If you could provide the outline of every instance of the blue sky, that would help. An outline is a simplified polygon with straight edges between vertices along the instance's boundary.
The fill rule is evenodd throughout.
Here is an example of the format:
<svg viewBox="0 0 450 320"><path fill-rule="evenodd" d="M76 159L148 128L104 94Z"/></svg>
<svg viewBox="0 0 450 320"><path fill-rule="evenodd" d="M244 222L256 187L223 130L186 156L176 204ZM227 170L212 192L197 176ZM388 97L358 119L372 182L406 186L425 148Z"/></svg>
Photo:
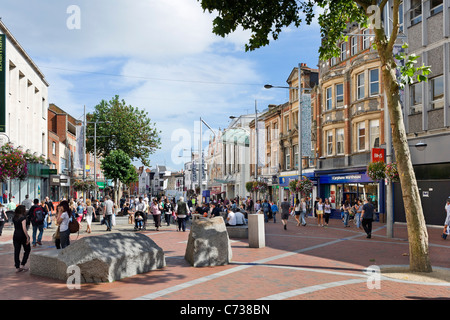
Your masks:
<svg viewBox="0 0 450 320"><path fill-rule="evenodd" d="M49 83L49 100L77 118L82 118L84 105L89 113L102 99L108 100L117 94L129 104L147 111L151 119L161 131L162 145L150 158L151 165L164 165L173 169L181 169L183 158L174 157L172 151L180 144L173 132L184 132L193 138L200 116L214 129L228 127L229 116L252 113L256 99L259 111L265 109L268 104L280 104L288 100L288 90L278 89L267 90L263 88L263 84L285 85L290 72L301 62L311 67L317 67L320 36L318 25L286 28L277 40L265 47L252 52L245 52L244 46L249 36L249 32L239 31L225 38L212 35L212 21L215 15L203 12L197 0L143 0L127 1L85 0L79 1L53 0L3 0L0 16L5 24L42 71ZM197 142L192 140L183 147L198 149ZM79 8L79 13L67 9L74 4ZM67 26L79 22L74 30Z"/></svg>

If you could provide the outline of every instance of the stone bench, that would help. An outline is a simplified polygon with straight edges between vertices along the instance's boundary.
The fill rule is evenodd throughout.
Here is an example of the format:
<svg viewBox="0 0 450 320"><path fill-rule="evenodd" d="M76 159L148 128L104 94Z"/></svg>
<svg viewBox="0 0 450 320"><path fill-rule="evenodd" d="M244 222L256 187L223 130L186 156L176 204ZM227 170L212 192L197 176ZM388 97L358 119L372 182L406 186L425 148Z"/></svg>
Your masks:
<svg viewBox="0 0 450 320"><path fill-rule="evenodd" d="M164 252L153 240L142 234L138 233L111 233L106 235L85 237L71 243L68 247L59 250L55 249L33 252L30 254L30 273L36 275L65 281L73 274L68 272L69 267L76 266L80 269L80 283L112 282L124 278L162 268L166 266Z"/></svg>
<svg viewBox="0 0 450 320"><path fill-rule="evenodd" d="M243 238L248 239L248 225L241 225L237 226L228 226L226 227L228 234L229 238Z"/></svg>

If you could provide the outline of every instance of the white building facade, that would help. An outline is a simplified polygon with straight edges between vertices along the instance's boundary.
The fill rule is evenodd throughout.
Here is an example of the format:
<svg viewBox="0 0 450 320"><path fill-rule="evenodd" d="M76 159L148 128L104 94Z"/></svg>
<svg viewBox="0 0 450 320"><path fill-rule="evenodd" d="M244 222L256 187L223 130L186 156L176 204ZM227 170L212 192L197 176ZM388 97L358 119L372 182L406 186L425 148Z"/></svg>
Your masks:
<svg viewBox="0 0 450 320"><path fill-rule="evenodd" d="M49 85L45 79L44 75L1 20L0 21L0 145L10 142L15 148L19 147L23 150L36 156L44 156L47 160L48 146L47 114L48 106L48 89ZM22 201L27 193L32 198L41 198L46 196L48 191L48 176L42 175L43 165L29 165L29 178L22 182L14 180L3 183L2 191L8 191L13 196L16 203Z"/></svg>

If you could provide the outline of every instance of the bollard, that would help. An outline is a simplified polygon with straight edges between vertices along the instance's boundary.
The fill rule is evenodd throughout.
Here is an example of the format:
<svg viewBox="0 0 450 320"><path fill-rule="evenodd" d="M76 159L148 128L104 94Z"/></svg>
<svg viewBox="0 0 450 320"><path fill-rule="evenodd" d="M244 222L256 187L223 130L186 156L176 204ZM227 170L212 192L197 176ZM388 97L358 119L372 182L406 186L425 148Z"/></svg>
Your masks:
<svg viewBox="0 0 450 320"><path fill-rule="evenodd" d="M248 226L249 248L261 248L265 247L265 232L264 215L260 214L248 214Z"/></svg>

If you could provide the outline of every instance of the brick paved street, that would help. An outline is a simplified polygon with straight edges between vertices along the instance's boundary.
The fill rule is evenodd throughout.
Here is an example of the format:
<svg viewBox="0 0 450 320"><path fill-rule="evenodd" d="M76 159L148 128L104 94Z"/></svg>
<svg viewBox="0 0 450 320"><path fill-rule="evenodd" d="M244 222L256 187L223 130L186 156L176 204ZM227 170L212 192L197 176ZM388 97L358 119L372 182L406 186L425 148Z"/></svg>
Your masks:
<svg viewBox="0 0 450 320"><path fill-rule="evenodd" d="M176 232L175 226L165 227L157 233L151 224L145 234L154 240L165 252L167 265L164 269L124 279L113 283L91 284L82 285L80 290L69 290L63 282L32 275L28 272L16 274L13 262L12 229L6 227L0 241L0 277L1 281L0 298L8 300L51 299L114 300L255 300L259 299L268 300L394 300L417 299L450 299L450 283L420 283L383 277L378 288L371 289L365 269L370 266L407 265L409 261L405 225L395 225L394 239L387 239L384 224L374 223L373 239L366 239L364 232L353 225L349 228L344 228L339 220L332 220L329 227L318 227L313 218L308 218L308 226L298 228L293 219L289 220L288 230L283 230L281 223L266 223L266 247L261 249L249 248L247 240L232 239L233 258L230 265L217 267L193 268L183 259L189 232ZM429 228L430 254L433 267L450 268L450 242L440 239L440 228ZM53 246L51 242L52 231L45 230L43 245L31 250L45 250ZM113 231L131 231L132 227L122 218L118 218L118 224ZM104 234L104 227L94 222L93 235ZM79 237L88 236L83 230ZM72 235L72 241L76 241L76 236Z"/></svg>

